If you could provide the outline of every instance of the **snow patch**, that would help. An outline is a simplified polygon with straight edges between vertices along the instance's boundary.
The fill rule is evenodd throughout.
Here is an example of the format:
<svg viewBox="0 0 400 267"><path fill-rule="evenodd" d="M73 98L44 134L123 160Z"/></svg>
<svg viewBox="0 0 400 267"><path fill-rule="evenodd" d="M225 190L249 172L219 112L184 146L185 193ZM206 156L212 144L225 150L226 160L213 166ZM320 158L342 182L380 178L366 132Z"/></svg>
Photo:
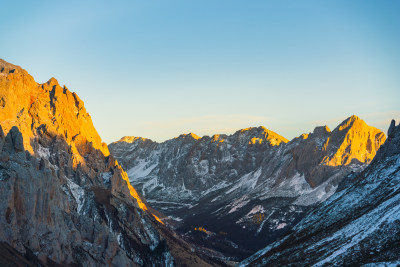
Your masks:
<svg viewBox="0 0 400 267"><path fill-rule="evenodd" d="M104 183L106 184L110 183L110 180L112 176L112 173L110 172L106 172L101 174L101 178L102 178Z"/></svg>
<svg viewBox="0 0 400 267"><path fill-rule="evenodd" d="M158 164L158 162L155 163L149 166L148 165L149 163L144 160L140 160L138 164L127 171L128 177L129 175L130 180L141 178L148 176L151 172Z"/></svg>
<svg viewBox="0 0 400 267"><path fill-rule="evenodd" d="M228 206L231 207L230 211L227 213L232 213L243 207L248 203L250 202L250 201L247 196L248 195L244 195L244 196L236 200L231 204Z"/></svg>
<svg viewBox="0 0 400 267"><path fill-rule="evenodd" d="M50 151L49 148L46 148L42 146L39 143L39 149L38 147L37 153L39 156L39 157L49 160L50 155Z"/></svg>
<svg viewBox="0 0 400 267"><path fill-rule="evenodd" d="M258 205L254 207L253 208L246 216L249 216L253 214L260 213L264 213L265 211L266 210L262 207L264 206Z"/></svg>
<svg viewBox="0 0 400 267"><path fill-rule="evenodd" d="M178 217L175 217L171 215L167 217L175 221L179 221L177 222L184 220Z"/></svg>
<svg viewBox="0 0 400 267"><path fill-rule="evenodd" d="M84 203L84 195L85 193L83 188L76 184L71 180L67 178L67 184L72 194L76 201L78 206L77 208L77 212L80 213Z"/></svg>
<svg viewBox="0 0 400 267"><path fill-rule="evenodd" d="M276 229L284 229L282 228L286 227L287 224L285 223L281 223L277 225Z"/></svg>
<svg viewBox="0 0 400 267"><path fill-rule="evenodd" d="M254 189L261 174L262 170L260 167L258 170L248 173L244 175L239 179L238 183L234 185L234 186L224 193L224 194L228 194L240 188L243 189Z"/></svg>

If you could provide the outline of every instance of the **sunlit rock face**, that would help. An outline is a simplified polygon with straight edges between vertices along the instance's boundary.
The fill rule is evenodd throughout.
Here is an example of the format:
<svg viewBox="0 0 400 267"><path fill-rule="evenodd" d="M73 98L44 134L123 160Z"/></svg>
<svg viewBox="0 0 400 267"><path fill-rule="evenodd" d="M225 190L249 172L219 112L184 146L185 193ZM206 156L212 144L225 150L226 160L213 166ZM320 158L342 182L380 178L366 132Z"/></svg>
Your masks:
<svg viewBox="0 0 400 267"><path fill-rule="evenodd" d="M312 133L302 135L290 141L279 135L263 127L243 129L231 135L221 135L207 136L200 138L192 134L185 135L160 143L137 137L126 137L109 145L109 149L129 175L130 180L152 205L180 223L177 229L192 238L195 227L202 227L215 234L195 238L198 242L215 248L232 257L244 257L278 238L289 230L311 209L331 196L337 189L339 183L348 173L361 171L369 164L386 138L384 133L355 116L350 116L332 131L326 126L316 127ZM215 247L217 241L223 245Z"/></svg>
<svg viewBox="0 0 400 267"><path fill-rule="evenodd" d="M337 191L331 198L321 204L296 225L289 234L242 262L239 266L362 266L398 266L400 261L400 128L392 121L388 134L388 139L380 148L370 165L360 173L352 173L341 182Z"/></svg>
<svg viewBox="0 0 400 267"><path fill-rule="evenodd" d="M210 264L194 254L190 245L177 239L174 235L150 209L129 182L127 175L110 154L107 147L101 140L83 103L75 93L71 93L65 86L61 87L54 78L43 84L39 84L24 70L0 59L0 241L17 250L21 256L46 266L70 266L171 266L175 265L206 266ZM0 254L0 263L5 260L2 250Z"/></svg>
<svg viewBox="0 0 400 267"><path fill-rule="evenodd" d="M55 78L51 78L47 83L41 84L36 83L33 78L26 71L19 67L8 63L0 59L0 97L1 107L0 119L4 132L7 133L13 126L17 126L21 132L24 140L24 146L27 151L33 152L31 138L37 135L39 131L48 133L62 137L70 145L75 155L74 162L76 164L82 161L82 157L87 151L87 144L90 142L93 148L102 152L106 156L110 155L107 146L101 142L101 139L93 125L90 115L87 113L82 101L79 98L76 93L71 93L65 86L61 87Z"/></svg>
<svg viewBox="0 0 400 267"><path fill-rule="evenodd" d="M314 188L327 180L340 170L349 170L356 168L362 167L371 162L380 146L387 140L385 134L378 129L367 125L363 120L356 116L351 116L340 124L331 132L328 127L316 127L312 134L304 135L291 141L293 148L289 150L292 155L291 163L288 167L287 171L304 173L307 182Z"/></svg>

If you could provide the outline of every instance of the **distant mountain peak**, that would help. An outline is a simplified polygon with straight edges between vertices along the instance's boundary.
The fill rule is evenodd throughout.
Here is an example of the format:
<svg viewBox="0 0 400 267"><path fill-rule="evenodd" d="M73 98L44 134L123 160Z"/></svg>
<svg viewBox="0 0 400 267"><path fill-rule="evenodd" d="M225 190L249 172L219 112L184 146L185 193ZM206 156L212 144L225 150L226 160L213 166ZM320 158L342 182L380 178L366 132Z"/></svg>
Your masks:
<svg viewBox="0 0 400 267"><path fill-rule="evenodd" d="M331 132L331 131L328 126L324 125L326 126L319 126L315 127L314 132L313 130L313 134L319 135L323 135Z"/></svg>
<svg viewBox="0 0 400 267"><path fill-rule="evenodd" d="M234 135L241 135L246 134L249 138L248 144L265 143L263 142L268 143L273 146L278 145L282 143L287 143L290 141L289 140L273 131L270 130L263 126L258 126L260 127L250 127L242 129L237 131Z"/></svg>
<svg viewBox="0 0 400 267"><path fill-rule="evenodd" d="M201 138L202 137L200 137L197 135L191 132L187 134L182 134L177 137L178 138L191 138L197 140Z"/></svg>
<svg viewBox="0 0 400 267"><path fill-rule="evenodd" d="M134 143L134 142L139 140L144 141L150 140L151 141L150 139L140 137L132 136L125 136L123 137L119 140L117 142Z"/></svg>
<svg viewBox="0 0 400 267"><path fill-rule="evenodd" d="M385 134L378 129L372 126L370 126L363 120L354 115L345 120L335 128L330 137L330 141L329 142L335 145L331 147L331 155L326 160L327 165L332 166L345 165L349 165L353 160L357 160L361 162L370 163L375 156L376 152L380 146L385 142L386 138Z"/></svg>
<svg viewBox="0 0 400 267"><path fill-rule="evenodd" d="M353 115L343 121L342 123L338 125L336 129L339 129L337 130L341 131L353 126L353 125L357 123L360 124L364 125L368 126L367 125L364 120L355 115Z"/></svg>

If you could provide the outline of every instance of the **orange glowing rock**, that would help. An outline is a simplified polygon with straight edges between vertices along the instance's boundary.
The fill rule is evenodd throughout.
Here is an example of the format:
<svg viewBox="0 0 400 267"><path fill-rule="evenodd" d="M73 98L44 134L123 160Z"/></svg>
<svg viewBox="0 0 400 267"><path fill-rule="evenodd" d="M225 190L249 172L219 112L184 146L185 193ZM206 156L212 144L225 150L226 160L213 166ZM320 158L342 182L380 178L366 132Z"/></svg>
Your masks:
<svg viewBox="0 0 400 267"><path fill-rule="evenodd" d="M331 166L348 165L355 159L361 162L370 163L375 156L378 149L386 140L386 135L376 128L368 125L361 119L357 116L353 115L337 127L332 133L331 139L342 140L342 142L333 155L325 158L324 161L326 165ZM328 147L329 137L327 143L323 147Z"/></svg>
<svg viewBox="0 0 400 267"><path fill-rule="evenodd" d="M103 143L93 124L92 119L85 109L83 101L79 98L77 94L70 92L66 86L61 87L55 78L51 78L48 82L41 84L36 83L31 75L30 75L23 69L0 59L0 122L6 136L13 126L17 126L23 137L23 141L24 149L34 154L36 153L30 143L39 133L64 139L70 147L74 168L81 164L84 169L85 161L85 156L89 155L93 149L99 150L107 158L110 154L107 144ZM120 176L126 183L126 188L119 188L115 190L129 190L129 194L133 197L140 209L147 211L149 210L135 189L130 183L126 172L121 168L115 159L113 164L119 171ZM127 142L133 142L135 138L130 137L125 140ZM153 215L156 220L163 224L163 223L157 216Z"/></svg>
<svg viewBox="0 0 400 267"><path fill-rule="evenodd" d="M5 135L13 126L17 126L23 135L25 149L33 153L31 145L31 139L35 136L36 132L42 125L46 127L46 132L55 135L63 136L70 145L75 145L76 149L74 152L85 153L85 143L91 142L94 148L102 151L105 156L109 156L109 151L107 145L101 141L101 139L93 125L90 115L87 113L82 100L76 94L69 91L67 87L61 87L55 78L51 78L47 83L39 84L34 81L33 77L24 70L18 66L13 65L0 59L0 66L2 70L0 78L0 98L2 103L0 115L0 119ZM85 155L76 155L78 163L80 157Z"/></svg>

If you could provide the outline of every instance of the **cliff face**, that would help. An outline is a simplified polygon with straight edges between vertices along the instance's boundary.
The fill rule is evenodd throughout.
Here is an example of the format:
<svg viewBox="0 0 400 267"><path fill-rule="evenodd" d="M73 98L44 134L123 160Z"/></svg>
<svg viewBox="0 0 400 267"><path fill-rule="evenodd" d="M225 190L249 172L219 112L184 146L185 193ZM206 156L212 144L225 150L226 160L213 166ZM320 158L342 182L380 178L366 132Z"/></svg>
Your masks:
<svg viewBox="0 0 400 267"><path fill-rule="evenodd" d="M304 173L307 181L312 187L318 186L334 175L340 169L349 169L353 166L354 168L362 166L371 162L380 146L385 142L386 138L385 134L378 129L367 125L363 120L358 117L353 115L341 123L331 132L328 127L316 127L312 134L305 134L293 140L289 146L293 146L290 150L292 157L291 162L286 170L288 172L297 172Z"/></svg>
<svg viewBox="0 0 400 267"><path fill-rule="evenodd" d="M336 190L340 181L349 173L360 171L368 165L379 147L386 139L384 133L368 125L355 115L344 121L332 131L326 126L316 127L312 133L302 135L290 141L263 127L243 129L229 136L221 135L207 136L200 138L192 134L185 135L160 143L137 137L126 137L109 145L110 150L127 172L131 181L153 206L179 221L180 225L177 230L193 237L193 229L201 227L216 234L197 241L201 243L224 243L218 249L231 256L247 255L273 241L286 232L302 218L306 212L332 195Z"/></svg>
<svg viewBox="0 0 400 267"><path fill-rule="evenodd" d="M102 152L106 156L110 155L106 144L101 142L101 139L93 125L90 115L87 113L82 101L79 98L76 93L71 93L65 86L61 87L55 78L51 78L47 83L41 84L36 83L33 78L26 71L21 68L0 60L1 79L0 80L0 97L1 107L0 119L4 132L7 133L13 126L17 126L21 132L24 140L24 146L28 151L33 152L31 140L40 131L45 132L62 137L72 148L75 157L74 161L75 164L82 162L82 158L87 153L86 146L90 142L92 147Z"/></svg>
<svg viewBox="0 0 400 267"><path fill-rule="evenodd" d="M24 257L41 261L42 265L114 266L151 265L168 266L189 264L201 266L209 264L191 252L191 246L183 241L176 238L157 216L152 213L129 182L127 175L110 154L106 145L102 143L82 102L76 94L69 91L65 86L61 87L54 78L43 84L37 84L25 70L1 60L0 65L0 162L0 240L14 248Z"/></svg>
<svg viewBox="0 0 400 267"><path fill-rule="evenodd" d="M327 156L323 161L329 166L348 165L355 161L366 163L370 163L375 156L376 152L386 139L385 135L379 130L373 127L369 126L362 120L356 116L353 116L342 122L333 132L331 139L336 141L335 147L330 152L333 156ZM329 140L327 140L328 144L329 146Z"/></svg>
<svg viewBox="0 0 400 267"><path fill-rule="evenodd" d="M376 156L368 167L363 172L350 174L340 185L337 193L316 208L294 227L291 233L242 262L240 266L280 266L284 265L299 266L349 266L369 264L373 265L396 266L400 263L400 131L400 125L396 126L393 120L387 138L387 140L380 148Z"/></svg>

